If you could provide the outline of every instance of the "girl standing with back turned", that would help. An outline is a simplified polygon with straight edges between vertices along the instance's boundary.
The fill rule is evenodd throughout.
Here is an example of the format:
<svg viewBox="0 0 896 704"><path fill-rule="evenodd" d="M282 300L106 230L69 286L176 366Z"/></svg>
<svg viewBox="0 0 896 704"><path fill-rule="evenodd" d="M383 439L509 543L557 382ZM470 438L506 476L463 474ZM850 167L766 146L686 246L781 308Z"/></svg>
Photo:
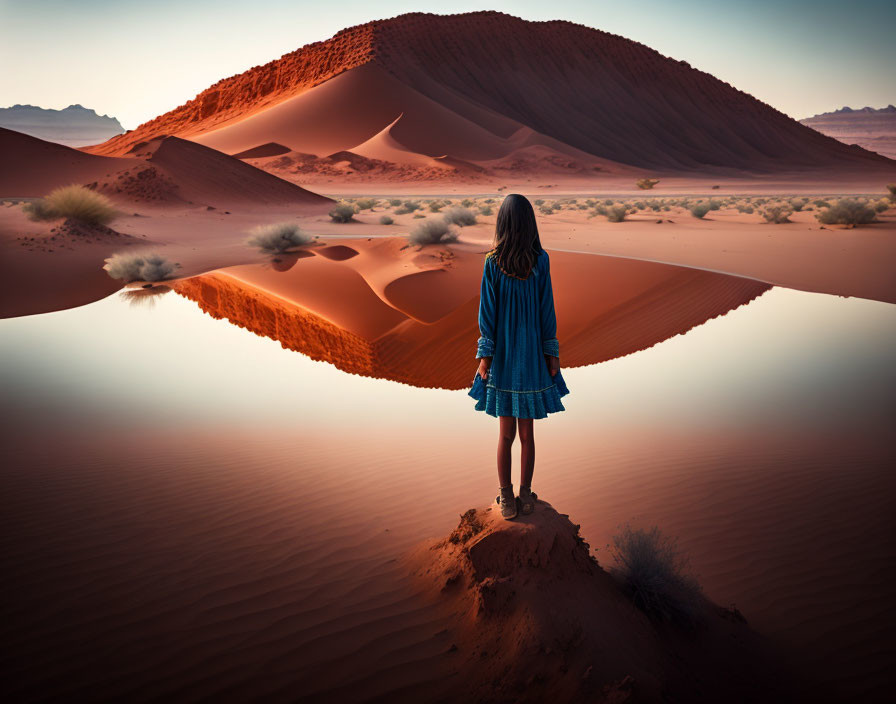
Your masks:
<svg viewBox="0 0 896 704"><path fill-rule="evenodd" d="M559 355L549 256L541 246L533 208L523 195L508 194L498 211L493 249L486 254L481 285L479 316L480 337L476 356L480 361L469 395L478 401L475 408L499 419L497 462L500 490L497 500L505 519L515 518L519 512L527 516L534 511L536 495L530 490L535 460L533 421L565 409L560 398L569 392L560 372ZM511 480L511 450L518 426L521 445L521 472L519 498L515 497Z"/></svg>

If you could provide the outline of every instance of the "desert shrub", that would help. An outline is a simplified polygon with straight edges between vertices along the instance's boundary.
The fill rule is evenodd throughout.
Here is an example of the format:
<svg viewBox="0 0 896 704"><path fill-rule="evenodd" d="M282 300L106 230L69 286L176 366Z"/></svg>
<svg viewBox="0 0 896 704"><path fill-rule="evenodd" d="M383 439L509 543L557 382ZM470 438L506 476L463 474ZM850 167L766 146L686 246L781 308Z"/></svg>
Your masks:
<svg viewBox="0 0 896 704"><path fill-rule="evenodd" d="M461 206L466 208L470 208L474 206L474 201L468 198L466 198L461 201Z"/></svg>
<svg viewBox="0 0 896 704"><path fill-rule="evenodd" d="M356 211L353 206L347 203L339 203L330 210L329 213L330 218L335 222L342 223L347 223L353 221L353 217Z"/></svg>
<svg viewBox="0 0 896 704"><path fill-rule="evenodd" d="M442 202L437 200L433 200L428 203L429 210L432 212L439 212L443 206Z"/></svg>
<svg viewBox="0 0 896 704"><path fill-rule="evenodd" d="M888 199L884 198L879 200L872 206L877 213L882 213L894 206Z"/></svg>
<svg viewBox="0 0 896 704"><path fill-rule="evenodd" d="M364 210L371 210L377 205L378 201L372 198L360 198L355 201L355 205L359 211Z"/></svg>
<svg viewBox="0 0 896 704"><path fill-rule="evenodd" d="M889 192L889 196L891 200L896 201L896 184L887 184L886 188L887 188Z"/></svg>
<svg viewBox="0 0 896 704"><path fill-rule="evenodd" d="M808 198L794 198L789 200L789 204L794 212L799 212L805 207L808 202Z"/></svg>
<svg viewBox="0 0 896 704"><path fill-rule="evenodd" d="M754 209L752 205L745 204L741 204L737 206L737 210L742 213L750 214L754 214Z"/></svg>
<svg viewBox="0 0 896 704"><path fill-rule="evenodd" d="M92 225L107 225L117 216L117 212L109 199L101 194L79 185L70 185L54 189L46 197L25 204L23 209L31 220L52 220L64 218L68 218Z"/></svg>
<svg viewBox="0 0 896 704"><path fill-rule="evenodd" d="M822 224L848 224L852 225L867 224L875 220L876 216L876 211L865 203L855 199L845 198L827 208L816 213L816 217Z"/></svg>
<svg viewBox="0 0 896 704"><path fill-rule="evenodd" d="M452 208L448 208L445 212L445 221L453 225L458 225L461 227L465 227L476 224L476 214L468 208L457 205Z"/></svg>
<svg viewBox="0 0 896 704"><path fill-rule="evenodd" d="M310 243L313 238L309 235L303 232L297 224L288 222L282 222L257 226L250 231L250 237L245 241L248 245L257 247L267 253L281 252Z"/></svg>
<svg viewBox="0 0 896 704"><path fill-rule="evenodd" d="M623 204L609 206L605 210L605 214L609 222L623 222L628 211L627 207Z"/></svg>
<svg viewBox="0 0 896 704"><path fill-rule="evenodd" d="M776 205L770 205L760 210L759 214L766 222L779 224L791 222L789 216L793 214L793 210L788 205L778 204Z"/></svg>
<svg viewBox="0 0 896 704"><path fill-rule="evenodd" d="M539 206L539 212L540 212L545 215L550 215L554 213L554 210L548 205L543 205Z"/></svg>
<svg viewBox="0 0 896 704"><path fill-rule="evenodd" d="M817 208L827 208L831 206L831 204L828 200L819 199L814 201L814 206Z"/></svg>
<svg viewBox="0 0 896 704"><path fill-rule="evenodd" d="M393 218L387 215L382 215L379 220L380 224L385 225L392 225L394 222Z"/></svg>
<svg viewBox="0 0 896 704"><path fill-rule="evenodd" d="M721 201L710 198L708 202L709 207L710 211L720 210L723 205Z"/></svg>
<svg viewBox="0 0 896 704"><path fill-rule="evenodd" d="M636 182L637 187L644 190L648 190L653 188L659 181L659 179L644 178L637 181Z"/></svg>
<svg viewBox="0 0 896 704"><path fill-rule="evenodd" d="M420 245L435 244L447 242L455 242L458 238L458 230L443 217L435 217L433 218L428 218L417 224L412 229L409 236L410 243Z"/></svg>
<svg viewBox="0 0 896 704"><path fill-rule="evenodd" d="M611 199L606 199L603 201L603 205L608 206L612 206L614 203L615 202Z"/></svg>
<svg viewBox="0 0 896 704"><path fill-rule="evenodd" d="M543 199L536 199L533 201L534 205L539 207L543 205L546 201Z"/></svg>
<svg viewBox="0 0 896 704"><path fill-rule="evenodd" d="M389 205L392 207L397 207L401 205L402 203L401 199L389 199Z"/></svg>
<svg viewBox="0 0 896 704"><path fill-rule="evenodd" d="M588 207L593 207L597 204L596 203L595 199L587 199L584 204Z"/></svg>
<svg viewBox="0 0 896 704"><path fill-rule="evenodd" d="M395 210L395 214L405 214L413 212L417 210L421 209L421 205L418 201L408 200L404 200L400 207Z"/></svg>
<svg viewBox="0 0 896 704"><path fill-rule="evenodd" d="M420 213L414 213L413 216L414 219L421 219L426 217L424 214Z"/></svg>
<svg viewBox="0 0 896 704"><path fill-rule="evenodd" d="M104 267L110 277L129 283L139 281L155 282L170 279L180 264L172 263L160 255L155 253L149 254L128 253L126 254L116 254L109 258Z"/></svg>
<svg viewBox="0 0 896 704"><path fill-rule="evenodd" d="M692 204L689 209L690 213L695 217L701 219L711 210L710 204L702 201Z"/></svg>
<svg viewBox="0 0 896 704"><path fill-rule="evenodd" d="M576 207L576 209L581 210L586 210L590 207L588 205L583 203L584 204L578 204Z"/></svg>
<svg viewBox="0 0 896 704"><path fill-rule="evenodd" d="M493 214L493 210L491 206L487 205L480 207L479 211L481 215L486 216L490 216Z"/></svg>
<svg viewBox="0 0 896 704"><path fill-rule="evenodd" d="M637 606L653 620L692 623L699 619L702 606L702 590L696 579L688 573L689 559L679 548L676 540L663 536L655 526L648 530L634 529L626 525L613 538L613 556L616 564L609 570Z"/></svg>

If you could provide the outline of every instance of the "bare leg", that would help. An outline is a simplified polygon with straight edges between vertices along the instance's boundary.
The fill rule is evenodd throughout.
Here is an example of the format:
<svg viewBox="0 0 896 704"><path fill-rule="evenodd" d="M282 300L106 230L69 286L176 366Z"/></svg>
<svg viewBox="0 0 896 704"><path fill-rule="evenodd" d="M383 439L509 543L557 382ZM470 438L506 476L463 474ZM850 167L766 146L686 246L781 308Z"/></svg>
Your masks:
<svg viewBox="0 0 896 704"><path fill-rule="evenodd" d="M521 475L520 486L531 486L535 462L534 425L534 419L528 419L520 418L518 421L519 435L521 447Z"/></svg>
<svg viewBox="0 0 896 704"><path fill-rule="evenodd" d="M503 487L507 487L511 485L511 449L516 433L516 418L511 416L501 416L499 419L499 437L497 455L497 464L499 480L499 486Z"/></svg>

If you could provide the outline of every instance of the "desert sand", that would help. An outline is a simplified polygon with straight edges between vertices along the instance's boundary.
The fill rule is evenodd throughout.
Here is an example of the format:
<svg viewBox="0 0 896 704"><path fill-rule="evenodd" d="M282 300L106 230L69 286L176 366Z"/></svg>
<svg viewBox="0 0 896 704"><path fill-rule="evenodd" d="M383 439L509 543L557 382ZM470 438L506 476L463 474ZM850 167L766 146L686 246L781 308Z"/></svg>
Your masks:
<svg viewBox="0 0 896 704"><path fill-rule="evenodd" d="M103 698L123 700L410 701L880 701L892 691L893 450L877 417L841 427L775 426L673 428L678 419L616 427L583 418L539 436L539 514L513 524L498 522L491 507L493 434L455 433L464 424L442 408L421 412L424 433L401 427L391 394L461 392L472 380L480 276L502 196L514 191L556 207L537 214L542 244L550 253L563 366L571 369L632 359L752 307L782 288L896 304L896 208L882 206L874 222L860 227L822 226L809 209L775 225L735 208L734 197L869 196L877 203L896 179L896 161L820 134L720 80L630 40L569 22L526 22L499 12L447 16L416 13L353 27L211 86L186 104L105 142L76 150L0 128L0 319L11 330L62 320L46 345L11 350L47 354L42 387L11 378L4 444L7 455L0 550L14 594L0 609L9 634L2 662L14 701ZM330 389L278 389L269 396L287 402L276 426L254 416L233 381L242 372L265 376L251 355L221 370L207 399L192 383L225 352L164 338L187 363L124 379L99 411L82 399L111 380L79 375L83 360L63 342L85 312L106 306L124 285L102 269L112 255L153 252L176 264L176 274L161 282L135 281L122 291L150 301L158 294L211 337L225 328L258 345L280 344L279 359L325 362L323 374L348 372L359 390L333 400L345 416L326 426L314 417ZM634 515L665 526L688 545L700 574L703 626L695 633L649 622L610 576L605 548L619 523ZM119 212L107 227L70 220L33 222L22 205L70 183L107 195ZM457 241L415 246L407 238L435 200L475 200L477 223L459 229ZM726 201L700 220L678 203L611 222L585 200L660 201L685 197ZM296 224L315 241L275 255L246 244L254 227L276 223ZM157 319L136 333L122 356L136 360L167 330ZM328 216L337 200L376 198L347 223ZM159 385L167 390L162 424L138 392ZM731 353L744 366L764 363L765 338ZM184 414L197 397L225 417ZM416 213L398 213L393 199L422 201ZM120 331L98 323L110 348ZM660 179L649 192L634 185L644 176ZM602 398L603 389L581 387L580 396ZM690 388L673 402L686 410ZM793 366L812 367L812 351Z"/></svg>

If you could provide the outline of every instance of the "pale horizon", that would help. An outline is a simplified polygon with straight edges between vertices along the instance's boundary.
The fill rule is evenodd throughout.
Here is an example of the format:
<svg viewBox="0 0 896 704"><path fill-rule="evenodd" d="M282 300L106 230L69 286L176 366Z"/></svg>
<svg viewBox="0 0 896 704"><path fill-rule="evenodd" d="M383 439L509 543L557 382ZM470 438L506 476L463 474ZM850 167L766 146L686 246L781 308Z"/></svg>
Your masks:
<svg viewBox="0 0 896 704"><path fill-rule="evenodd" d="M372 12L367 4L351 0L330 11L318 12L309 3L259 0L249 12L232 0L194 2L187 8L162 0L148 16L142 3L89 0L75 7L57 0L18 1L0 0L0 50L4 65L17 67L0 76L0 108L20 104L60 110L76 103L117 120L128 130L182 105L218 81L275 60L307 44L328 39L344 28L423 9L410 2L389 2ZM723 7L705 0L688 0L671 7L656 0L646 0L634 8L621 3L560 0L546 10L536 2L454 3L450 14L489 9L536 21L567 20L626 37L715 76L798 120L842 108L884 107L896 102L889 70L896 57L885 23L868 21L886 14L884 2L865 0L847 6L833 2L754 3L749 7ZM181 21L173 22L167 5L175 6Z"/></svg>

